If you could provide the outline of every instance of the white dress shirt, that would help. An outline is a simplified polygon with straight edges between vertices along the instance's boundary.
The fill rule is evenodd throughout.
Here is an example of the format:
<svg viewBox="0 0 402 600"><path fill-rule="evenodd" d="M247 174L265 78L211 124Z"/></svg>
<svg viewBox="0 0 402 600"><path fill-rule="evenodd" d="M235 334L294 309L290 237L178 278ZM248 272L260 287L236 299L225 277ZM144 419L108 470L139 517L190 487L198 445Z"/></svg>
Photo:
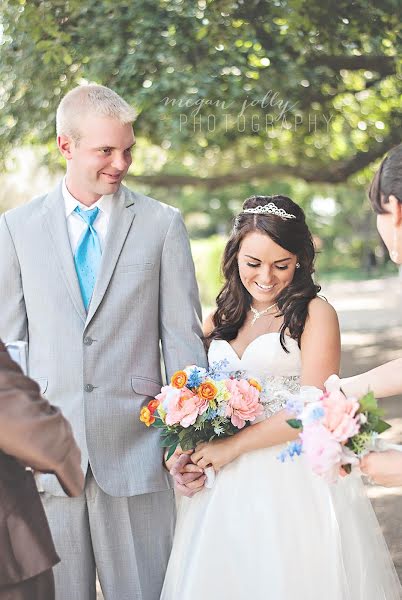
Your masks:
<svg viewBox="0 0 402 600"><path fill-rule="evenodd" d="M77 206L84 210L90 210L96 207L100 209L95 221L94 226L99 238L101 249L103 252L110 218L114 205L113 198L113 194L103 196L90 207L84 205L72 196L72 194L68 191L64 177L62 187L62 192L65 205L65 210L68 232L73 255L74 255L79 241L83 233L87 228L85 221L74 211Z"/></svg>

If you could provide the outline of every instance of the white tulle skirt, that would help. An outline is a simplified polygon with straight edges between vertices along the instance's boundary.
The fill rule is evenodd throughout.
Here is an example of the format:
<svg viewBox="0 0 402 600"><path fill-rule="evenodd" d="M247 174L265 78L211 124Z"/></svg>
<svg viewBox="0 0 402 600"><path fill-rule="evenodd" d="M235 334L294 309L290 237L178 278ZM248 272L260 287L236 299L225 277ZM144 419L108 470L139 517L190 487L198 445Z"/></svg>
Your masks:
<svg viewBox="0 0 402 600"><path fill-rule="evenodd" d="M281 446L247 453L218 472L213 489L204 489L192 498L180 498L176 532L161 599L166 600L401 600L401 587L377 520L359 476L353 474L333 485L329 485L313 473L301 457L283 464L277 458Z"/></svg>

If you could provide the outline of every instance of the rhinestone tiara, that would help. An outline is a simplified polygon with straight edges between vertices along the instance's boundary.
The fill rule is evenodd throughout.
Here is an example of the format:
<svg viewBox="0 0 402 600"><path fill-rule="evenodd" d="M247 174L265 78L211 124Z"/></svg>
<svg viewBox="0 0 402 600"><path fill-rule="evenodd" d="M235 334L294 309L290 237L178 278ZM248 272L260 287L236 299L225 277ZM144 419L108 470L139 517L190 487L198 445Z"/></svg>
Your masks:
<svg viewBox="0 0 402 600"><path fill-rule="evenodd" d="M283 209L278 207L272 202L264 205L260 205L254 208L248 208L243 210L242 213L253 214L272 214L280 217L283 219L292 219L296 218L296 215L288 213Z"/></svg>

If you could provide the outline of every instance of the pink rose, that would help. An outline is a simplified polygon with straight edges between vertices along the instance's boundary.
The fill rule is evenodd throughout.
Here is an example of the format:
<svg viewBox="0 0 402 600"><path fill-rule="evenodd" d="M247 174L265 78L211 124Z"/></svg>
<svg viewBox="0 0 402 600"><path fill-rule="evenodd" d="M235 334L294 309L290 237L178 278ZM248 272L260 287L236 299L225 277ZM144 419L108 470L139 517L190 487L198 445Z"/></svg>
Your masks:
<svg viewBox="0 0 402 600"><path fill-rule="evenodd" d="M209 401L210 400L201 398L199 395L195 395L193 399L198 409L198 414L200 415L204 413L207 409L209 406Z"/></svg>
<svg viewBox="0 0 402 600"><path fill-rule="evenodd" d="M342 460L342 445L338 442L330 431L323 425L319 423L314 423L304 428L300 436L303 443L303 451L314 472L319 475L324 476L329 480L335 480Z"/></svg>
<svg viewBox="0 0 402 600"><path fill-rule="evenodd" d="M180 389L174 388L170 386L166 386L156 398L162 402L163 406L167 413L165 421L167 425L174 425L179 423L185 428L194 424L199 413L199 408L200 404L199 399L193 392L186 387Z"/></svg>
<svg viewBox="0 0 402 600"><path fill-rule="evenodd" d="M359 406L358 401L353 398L348 398L339 390L335 390L329 393L325 392L322 398L322 405L325 411L325 415L322 422L333 434L335 439L340 442L344 442L359 432L358 418L356 416Z"/></svg>
<svg viewBox="0 0 402 600"><path fill-rule="evenodd" d="M176 393L173 387L169 385L166 386L163 386L160 393L155 397L161 404L166 411L168 406L169 405L169 401L171 396Z"/></svg>
<svg viewBox="0 0 402 600"><path fill-rule="evenodd" d="M259 401L259 392L257 388L249 384L247 380L243 379L239 380L233 379L225 380L225 385L231 395L226 408L226 416L230 417L233 425L239 429L245 426L246 421L254 421L256 417L262 414L263 408Z"/></svg>

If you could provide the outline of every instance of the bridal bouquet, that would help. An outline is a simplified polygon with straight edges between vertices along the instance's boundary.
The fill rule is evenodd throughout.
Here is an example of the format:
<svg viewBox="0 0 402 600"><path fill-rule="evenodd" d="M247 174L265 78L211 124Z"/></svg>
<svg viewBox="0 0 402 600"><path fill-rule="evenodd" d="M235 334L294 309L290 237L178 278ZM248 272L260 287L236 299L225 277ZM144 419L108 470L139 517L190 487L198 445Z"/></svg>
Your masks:
<svg viewBox="0 0 402 600"><path fill-rule="evenodd" d="M310 388L303 396L292 396L285 407L297 417L287 421L291 427L301 430L298 440L289 444L279 457L282 462L289 456L304 454L313 471L330 482L336 481L341 466L346 473L350 473L352 465L358 463L358 457L364 452L373 447L377 435L388 429L390 425L381 419L383 412L378 407L377 401L371 391L359 399L345 396L340 387L340 380L336 375L332 375L325 383L325 389L323 393L315 388Z"/></svg>
<svg viewBox="0 0 402 600"><path fill-rule="evenodd" d="M178 371L172 376L170 385L162 387L161 392L141 410L140 419L145 425L160 428L162 432L161 446L168 448L167 459L171 456L178 445L184 450L194 449L198 443L209 441L217 437L224 437L232 435L249 424L262 414L263 408L260 399L261 386L257 380L242 378L239 373L224 377L222 370L226 361L221 361L213 364L208 370L194 365Z"/></svg>

